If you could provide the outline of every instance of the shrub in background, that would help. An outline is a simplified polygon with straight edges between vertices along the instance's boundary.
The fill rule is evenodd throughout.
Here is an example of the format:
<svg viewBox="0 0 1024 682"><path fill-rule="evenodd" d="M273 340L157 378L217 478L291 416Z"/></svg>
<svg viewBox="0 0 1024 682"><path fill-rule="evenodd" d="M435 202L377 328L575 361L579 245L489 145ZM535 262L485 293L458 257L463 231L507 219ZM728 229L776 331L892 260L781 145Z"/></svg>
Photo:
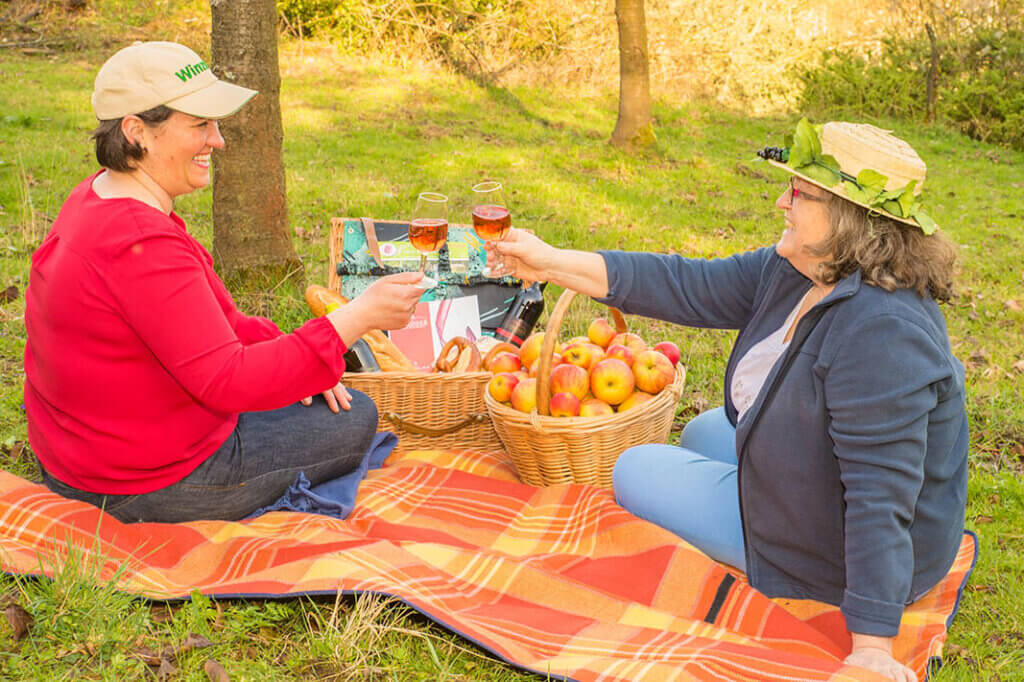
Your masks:
<svg viewBox="0 0 1024 682"><path fill-rule="evenodd" d="M1024 31L982 28L965 36L939 42L938 82L935 106L935 120L959 129L972 138L1024 149ZM834 117L838 115L874 116L893 116L915 121L926 121L928 116L926 85L931 62L931 47L927 34L923 32L912 38L887 38L876 56L863 56L850 51L827 51L816 65L797 67L795 74L802 86L798 107L811 115Z"/></svg>

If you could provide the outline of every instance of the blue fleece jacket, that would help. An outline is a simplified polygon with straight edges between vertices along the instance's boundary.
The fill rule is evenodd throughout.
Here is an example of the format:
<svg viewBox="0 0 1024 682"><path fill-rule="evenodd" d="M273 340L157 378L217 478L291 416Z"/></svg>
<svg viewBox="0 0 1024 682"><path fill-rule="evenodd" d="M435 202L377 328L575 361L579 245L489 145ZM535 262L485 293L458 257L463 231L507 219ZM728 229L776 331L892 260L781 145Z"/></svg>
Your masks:
<svg viewBox="0 0 1024 682"><path fill-rule="evenodd" d="M769 596L814 599L841 606L849 631L880 636L896 635L904 606L934 586L951 567L962 536L966 500L968 439L962 365L951 352L944 318L935 301L908 290L887 291L862 282L859 271L844 279L798 323L792 341L767 378L754 404L739 422L728 391L737 362L752 346L780 327L812 283L769 247L723 259L707 260L643 253L601 252L608 269L609 293L601 302L628 312L695 327L739 330L725 373L725 407L730 421L736 425L739 497L750 583Z"/></svg>

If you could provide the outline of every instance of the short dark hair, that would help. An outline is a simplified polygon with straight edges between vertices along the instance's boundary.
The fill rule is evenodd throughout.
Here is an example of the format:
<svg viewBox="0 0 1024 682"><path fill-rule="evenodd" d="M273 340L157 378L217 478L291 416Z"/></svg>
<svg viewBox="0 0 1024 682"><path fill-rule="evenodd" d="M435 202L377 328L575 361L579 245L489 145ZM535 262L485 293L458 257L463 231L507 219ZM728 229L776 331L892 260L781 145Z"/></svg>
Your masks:
<svg viewBox="0 0 1024 682"><path fill-rule="evenodd" d="M91 136L95 142L96 157L100 165L111 170L125 172L131 171L134 167L133 161L137 161L143 158L145 151L138 143L130 142L124 135L121 129L122 118L100 121L99 125L91 132ZM144 123L151 126L159 124L167 120L174 111L163 104L143 112L136 114Z"/></svg>

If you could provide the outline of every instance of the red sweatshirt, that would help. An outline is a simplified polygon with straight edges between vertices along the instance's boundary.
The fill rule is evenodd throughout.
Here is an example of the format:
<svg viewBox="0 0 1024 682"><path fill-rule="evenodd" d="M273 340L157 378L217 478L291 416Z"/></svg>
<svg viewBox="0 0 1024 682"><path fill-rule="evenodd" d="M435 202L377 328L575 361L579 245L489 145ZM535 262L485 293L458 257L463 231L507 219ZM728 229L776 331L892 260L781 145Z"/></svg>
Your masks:
<svg viewBox="0 0 1024 682"><path fill-rule="evenodd" d="M129 494L150 492L182 480L231 435L240 412L279 408L332 387L344 371L344 344L327 318L313 319L289 335L283 334L271 320L241 314L213 268L212 256L187 231L182 220L133 199L101 199L92 190L93 175L73 190L46 238L33 255L26 301L25 399L30 445L48 472L73 487L94 493Z"/></svg>

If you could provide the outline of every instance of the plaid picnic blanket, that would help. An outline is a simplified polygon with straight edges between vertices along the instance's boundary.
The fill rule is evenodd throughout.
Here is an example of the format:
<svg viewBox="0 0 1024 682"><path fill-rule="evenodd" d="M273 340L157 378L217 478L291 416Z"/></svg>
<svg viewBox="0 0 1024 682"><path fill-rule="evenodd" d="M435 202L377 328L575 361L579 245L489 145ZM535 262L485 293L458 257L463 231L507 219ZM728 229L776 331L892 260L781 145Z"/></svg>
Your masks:
<svg viewBox="0 0 1024 682"><path fill-rule="evenodd" d="M871 672L842 665L851 643L838 609L817 602L770 599L748 586L743 576L713 561L668 532L626 513L604 489L579 485L536 488L522 484L500 454L424 451L408 453L369 475L360 490L355 510L345 521L309 514L276 512L241 522L198 522L183 524L122 524L89 505L61 498L41 486L0 471L0 569L22 574L55 573L71 548L101 565L104 579L119 575L120 589L156 600L186 598L193 590L219 597L363 593L390 594L513 665L558 679L615 681L692 680L881 680ZM906 610L894 653L923 677L938 657L976 554L976 537L966 534L952 570L938 586Z"/></svg>

